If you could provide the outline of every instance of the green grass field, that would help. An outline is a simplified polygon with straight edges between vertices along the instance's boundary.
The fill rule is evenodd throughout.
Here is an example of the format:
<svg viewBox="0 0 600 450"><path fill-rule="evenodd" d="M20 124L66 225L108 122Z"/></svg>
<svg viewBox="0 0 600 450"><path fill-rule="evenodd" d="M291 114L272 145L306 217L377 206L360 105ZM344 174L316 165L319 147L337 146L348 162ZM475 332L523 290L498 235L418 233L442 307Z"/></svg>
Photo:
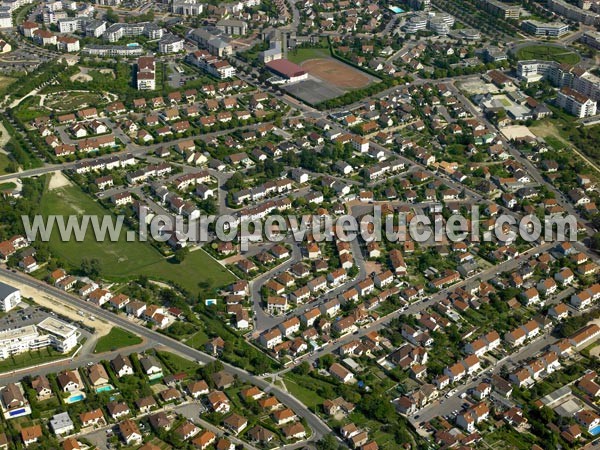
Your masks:
<svg viewBox="0 0 600 450"><path fill-rule="evenodd" d="M12 356L4 360L0 361L0 373L8 372L27 367L36 366L60 359L69 357L67 355L57 352L48 347L42 349Z"/></svg>
<svg viewBox="0 0 600 450"><path fill-rule="evenodd" d="M10 160L9 156L4 153L0 153L0 174L8 174L7 169L10 162Z"/></svg>
<svg viewBox="0 0 600 450"><path fill-rule="evenodd" d="M126 242L125 230L121 231L118 241L112 242L108 240L108 234L103 242L96 241L91 225L87 231L83 241L78 242L73 238L65 242L61 241L58 229L54 227L50 241L50 249L65 263L75 269L79 267L83 258L96 258L100 263L101 277L118 281L123 281L143 275L159 280L176 283L195 295L200 291L199 282L206 281L213 287L219 287L234 281L234 276L202 250L191 252L182 263L176 264L167 259L148 242ZM69 186L45 192L40 210L45 217L51 214L64 216L88 214L102 217L111 213L100 204L89 197L76 186Z"/></svg>
<svg viewBox="0 0 600 450"><path fill-rule="evenodd" d="M165 364L172 373L177 373L184 372L188 374L194 374L198 370L199 366L196 362L184 358L176 354L170 352L162 351L157 351L156 354L159 359Z"/></svg>
<svg viewBox="0 0 600 450"><path fill-rule="evenodd" d="M577 54L571 51L561 48L548 45L534 44L519 49L516 54L517 60L523 60L536 59L554 61L561 63L573 65L579 62L580 58Z"/></svg>
<svg viewBox="0 0 600 450"><path fill-rule="evenodd" d="M205 332L201 330L197 332L191 336L185 341L186 345L190 346L190 347L198 349L202 347L207 343L209 339Z"/></svg>
<svg viewBox="0 0 600 450"><path fill-rule="evenodd" d="M325 58L331 57L329 50L325 48L298 48L288 51L287 59L297 64L299 64L304 61L312 59Z"/></svg>
<svg viewBox="0 0 600 450"><path fill-rule="evenodd" d="M4 89L5 88L12 84L16 79L11 77L3 76L4 75L0 76L0 89Z"/></svg>
<svg viewBox="0 0 600 450"><path fill-rule="evenodd" d="M289 373L284 376L284 382L288 391L297 398L305 405L311 408L322 404L325 399L318 394L315 390L301 385L295 381L297 374ZM306 377L306 382L316 384L320 382L312 378Z"/></svg>
<svg viewBox="0 0 600 450"><path fill-rule="evenodd" d="M0 183L0 191L11 190L15 189L17 186L15 183L11 182L3 182L5 183Z"/></svg>
<svg viewBox="0 0 600 450"><path fill-rule="evenodd" d="M562 150L566 148L566 144L557 138L553 136L548 136L544 137L545 142L555 149L556 150L558 151Z"/></svg>
<svg viewBox="0 0 600 450"><path fill-rule="evenodd" d="M118 327L113 327L109 333L99 339L94 350L94 353L102 353L140 344L143 341L140 337Z"/></svg>

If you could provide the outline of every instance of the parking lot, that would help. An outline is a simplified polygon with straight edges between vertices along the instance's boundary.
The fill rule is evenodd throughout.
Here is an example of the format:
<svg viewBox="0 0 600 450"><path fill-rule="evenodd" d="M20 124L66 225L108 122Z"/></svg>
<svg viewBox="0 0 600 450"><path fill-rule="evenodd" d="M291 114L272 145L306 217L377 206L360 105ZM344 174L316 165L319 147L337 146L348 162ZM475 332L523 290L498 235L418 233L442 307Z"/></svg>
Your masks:
<svg viewBox="0 0 600 450"><path fill-rule="evenodd" d="M40 307L34 307L22 302L19 307L0 318L0 331L9 330L29 325L33 325L37 324L49 316L48 312L44 312Z"/></svg>
<svg viewBox="0 0 600 450"><path fill-rule="evenodd" d="M91 337L91 333L81 328L81 324L75 323L67 317L63 317L51 311L47 311L44 307L36 306L32 306L22 301L21 304L16 308L0 318L0 331L6 331L15 329L30 325L36 325L48 317L54 317L76 326L83 336L87 338Z"/></svg>

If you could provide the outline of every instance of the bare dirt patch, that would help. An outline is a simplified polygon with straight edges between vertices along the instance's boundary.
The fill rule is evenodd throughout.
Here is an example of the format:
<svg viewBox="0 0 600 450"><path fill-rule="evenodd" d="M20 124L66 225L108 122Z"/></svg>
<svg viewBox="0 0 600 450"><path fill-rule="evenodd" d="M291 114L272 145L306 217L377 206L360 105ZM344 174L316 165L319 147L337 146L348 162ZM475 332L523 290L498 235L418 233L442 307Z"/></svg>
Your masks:
<svg viewBox="0 0 600 450"><path fill-rule="evenodd" d="M6 145L10 139L10 136L8 132L2 122L0 122L0 152L7 154L9 153L4 149Z"/></svg>
<svg viewBox="0 0 600 450"><path fill-rule="evenodd" d="M336 60L329 58L319 58L304 61L301 65L308 73L332 84L333 85L342 89L360 89L370 84L371 80L368 76L355 69Z"/></svg>
<svg viewBox="0 0 600 450"><path fill-rule="evenodd" d="M541 121L534 125L529 127L530 131L532 132L537 136L544 138L544 137L551 136L562 142L566 145L569 145L569 142L562 137L559 132L556 128L554 124L548 121Z"/></svg>
<svg viewBox="0 0 600 450"><path fill-rule="evenodd" d="M526 137L530 137L535 139L536 136L525 126L521 125L515 125L504 127L500 129L501 133L509 140L514 139Z"/></svg>
<svg viewBox="0 0 600 450"><path fill-rule="evenodd" d="M0 281L15 287L19 289L24 297L32 298L39 305L50 309L75 321L82 321L86 326L93 327L96 331L96 337L106 335L113 326L97 318L91 322L88 317L82 317L77 313L76 309L57 298L46 293L42 294L35 289L12 279L7 278L0 274Z"/></svg>
<svg viewBox="0 0 600 450"><path fill-rule="evenodd" d="M76 82L74 81L84 82L88 82L93 80L92 76L91 76L87 74L79 73L70 77L70 81Z"/></svg>
<svg viewBox="0 0 600 450"><path fill-rule="evenodd" d="M57 171L53 173L49 183L48 189L51 190L60 189L58 188L66 187L71 185L71 183L64 175L61 171Z"/></svg>

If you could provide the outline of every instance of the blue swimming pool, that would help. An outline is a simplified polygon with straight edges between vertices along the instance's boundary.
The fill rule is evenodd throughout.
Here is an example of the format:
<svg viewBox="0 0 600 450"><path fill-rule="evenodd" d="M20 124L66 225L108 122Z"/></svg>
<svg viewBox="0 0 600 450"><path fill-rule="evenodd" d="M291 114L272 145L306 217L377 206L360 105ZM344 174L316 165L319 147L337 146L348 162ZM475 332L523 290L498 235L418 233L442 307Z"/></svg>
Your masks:
<svg viewBox="0 0 600 450"><path fill-rule="evenodd" d="M82 394L79 394L68 398L66 401L68 403L75 403L80 401L84 399L86 397Z"/></svg>
<svg viewBox="0 0 600 450"><path fill-rule="evenodd" d="M113 389L112 385L107 385L103 386L96 388L96 393L98 393L112 391Z"/></svg>
<svg viewBox="0 0 600 450"><path fill-rule="evenodd" d="M589 431L591 435L595 436L599 434L600 434L600 425L597 426L593 428Z"/></svg>
<svg viewBox="0 0 600 450"><path fill-rule="evenodd" d="M389 6L388 8L393 12L396 14L399 14L404 12L405 11L401 8L396 6Z"/></svg>

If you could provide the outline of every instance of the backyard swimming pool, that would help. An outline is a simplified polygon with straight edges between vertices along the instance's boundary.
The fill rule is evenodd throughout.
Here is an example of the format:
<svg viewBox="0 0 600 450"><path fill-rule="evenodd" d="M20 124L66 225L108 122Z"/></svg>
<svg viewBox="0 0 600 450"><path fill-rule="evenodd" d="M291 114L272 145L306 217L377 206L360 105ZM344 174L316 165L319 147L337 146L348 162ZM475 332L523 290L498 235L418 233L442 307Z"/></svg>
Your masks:
<svg viewBox="0 0 600 450"><path fill-rule="evenodd" d="M113 389L112 385L104 385L106 386L101 386L97 388L96 389L96 393L98 393L112 391Z"/></svg>
<svg viewBox="0 0 600 450"><path fill-rule="evenodd" d="M66 402L69 403L69 404L78 402L84 399L85 398L84 394L77 394L79 395L72 396L67 399Z"/></svg>

